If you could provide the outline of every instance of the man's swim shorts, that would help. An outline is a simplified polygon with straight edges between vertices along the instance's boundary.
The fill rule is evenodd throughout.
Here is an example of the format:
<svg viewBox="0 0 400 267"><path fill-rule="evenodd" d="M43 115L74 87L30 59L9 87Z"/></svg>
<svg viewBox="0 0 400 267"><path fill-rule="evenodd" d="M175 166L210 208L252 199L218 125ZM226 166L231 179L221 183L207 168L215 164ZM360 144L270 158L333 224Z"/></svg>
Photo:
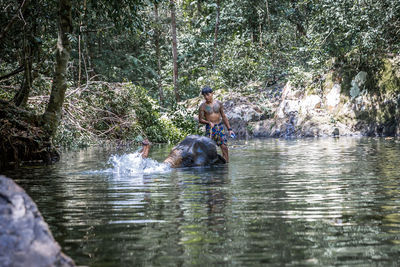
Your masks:
<svg viewBox="0 0 400 267"><path fill-rule="evenodd" d="M206 131L205 135L215 141L218 146L220 146L223 144L227 145L227 140L224 128L222 121L221 123L214 125L214 126L211 130L211 137L210 134L210 127L208 123L206 126Z"/></svg>

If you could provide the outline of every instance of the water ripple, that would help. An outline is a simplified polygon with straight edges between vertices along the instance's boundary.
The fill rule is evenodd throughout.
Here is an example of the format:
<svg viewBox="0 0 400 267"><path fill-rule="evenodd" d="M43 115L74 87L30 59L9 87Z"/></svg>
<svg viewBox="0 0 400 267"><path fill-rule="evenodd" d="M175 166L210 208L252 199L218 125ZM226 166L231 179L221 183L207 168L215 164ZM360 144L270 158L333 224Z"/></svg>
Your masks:
<svg viewBox="0 0 400 267"><path fill-rule="evenodd" d="M215 167L172 169L152 159L142 159L137 151L129 152L87 150L64 155L62 162L53 166L10 173L28 192L33 197L57 240L68 254L80 265L104 266L157 265L198 265L281 266L285 265L316 266L396 266L400 259L400 182L398 170L400 163L400 143L372 138L316 139L284 140L275 139L240 141L232 145L229 164ZM154 148L155 158L163 158L168 154L169 147Z"/></svg>

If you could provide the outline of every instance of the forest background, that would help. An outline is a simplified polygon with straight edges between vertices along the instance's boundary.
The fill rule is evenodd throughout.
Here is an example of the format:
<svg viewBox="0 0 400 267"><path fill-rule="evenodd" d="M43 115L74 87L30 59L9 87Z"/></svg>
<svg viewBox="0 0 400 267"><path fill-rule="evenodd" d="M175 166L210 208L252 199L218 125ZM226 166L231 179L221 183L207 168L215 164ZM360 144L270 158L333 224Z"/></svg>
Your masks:
<svg viewBox="0 0 400 267"><path fill-rule="evenodd" d="M226 93L237 92L245 94L249 84L258 83L263 89L280 81L291 81L300 87L310 81L318 82L324 73L332 70L338 75L345 93L349 94L349 79L361 71L367 71L369 92L379 94L381 90L392 90L395 95L400 93L399 86L377 87L386 59L399 54L400 44L400 2L389 0L240 0L168 0L123 0L119 1L97 0L62 0L58 1L36 0L0 0L0 89L1 112L0 125L3 149L6 144L6 136L33 139L20 131L37 132L56 145L66 147L81 147L107 140L138 141L145 136L154 142L176 142L188 134L199 133L199 127L192 112L187 109L183 101L199 96L200 89L207 85L218 91ZM12 122L17 114L23 114L24 120L34 125L32 129L20 122ZM40 127L49 129L40 132Z"/></svg>

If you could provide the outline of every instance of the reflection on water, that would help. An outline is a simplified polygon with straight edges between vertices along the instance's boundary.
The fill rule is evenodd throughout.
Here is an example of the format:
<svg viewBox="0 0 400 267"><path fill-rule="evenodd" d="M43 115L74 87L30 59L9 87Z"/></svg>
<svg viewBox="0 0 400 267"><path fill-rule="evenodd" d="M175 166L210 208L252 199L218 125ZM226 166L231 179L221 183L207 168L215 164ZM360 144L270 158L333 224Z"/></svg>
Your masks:
<svg viewBox="0 0 400 267"><path fill-rule="evenodd" d="M139 265L286 265L358 265L362 266L395 265L400 259L400 175L398 168L400 161L400 143L395 140L364 138L347 138L333 139L320 139L284 140L275 139L243 141L231 144L229 165L171 170L159 162L167 155L170 148L166 146L154 147L150 157L156 160L143 161L134 151L117 151L113 149L92 149L64 154L62 161L54 166L24 169L6 174L12 177L27 190L37 204L57 240L66 252L80 265L102 266Z"/></svg>

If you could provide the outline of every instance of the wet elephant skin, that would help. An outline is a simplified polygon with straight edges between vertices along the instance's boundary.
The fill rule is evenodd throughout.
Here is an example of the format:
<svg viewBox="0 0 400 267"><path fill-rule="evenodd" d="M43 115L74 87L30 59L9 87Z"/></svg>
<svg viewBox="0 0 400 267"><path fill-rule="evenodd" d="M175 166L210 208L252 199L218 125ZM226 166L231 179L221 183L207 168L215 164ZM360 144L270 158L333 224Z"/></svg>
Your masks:
<svg viewBox="0 0 400 267"><path fill-rule="evenodd" d="M176 146L173 149L165 161L167 163L171 164L172 167L185 167L202 166L226 163L222 156L218 154L215 142L208 137L195 135L188 136Z"/></svg>

